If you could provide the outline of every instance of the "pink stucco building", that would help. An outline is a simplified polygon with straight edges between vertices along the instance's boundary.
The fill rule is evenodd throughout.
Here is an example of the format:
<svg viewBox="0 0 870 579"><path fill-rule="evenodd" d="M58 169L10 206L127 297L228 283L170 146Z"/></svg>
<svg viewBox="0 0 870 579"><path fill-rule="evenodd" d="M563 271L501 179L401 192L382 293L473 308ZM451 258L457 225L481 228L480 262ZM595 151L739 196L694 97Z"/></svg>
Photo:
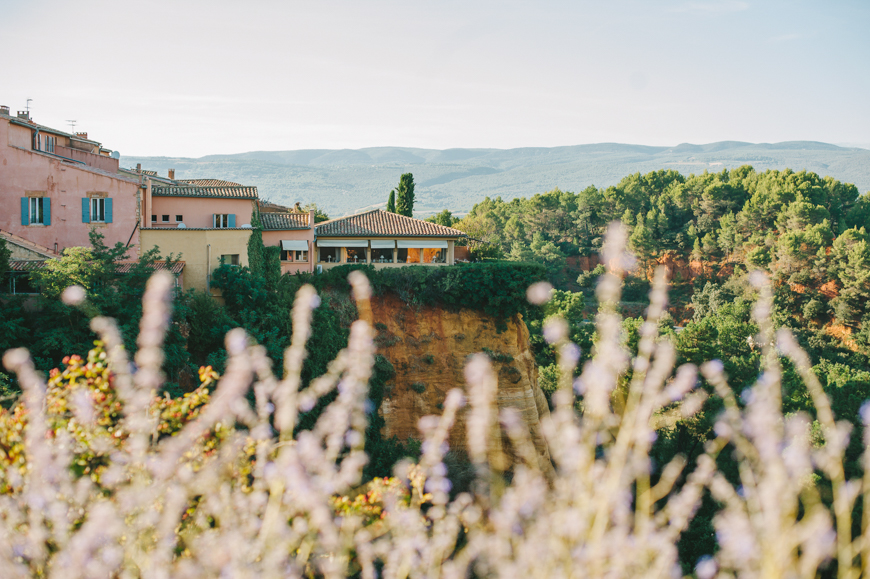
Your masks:
<svg viewBox="0 0 870 579"><path fill-rule="evenodd" d="M315 210L307 212L260 212L260 219L264 246L279 246L281 250L281 266L282 274L313 273L315 268L313 250L315 226Z"/></svg>
<svg viewBox="0 0 870 579"><path fill-rule="evenodd" d="M122 242L131 248L130 257L135 257L138 249L139 193L142 182L134 176L119 173L117 160L98 142L88 139L86 133L66 133L33 122L25 111L12 116L8 107L0 106L0 222L0 229L60 253L66 247L89 245L89 230L95 228L104 235L106 245Z"/></svg>

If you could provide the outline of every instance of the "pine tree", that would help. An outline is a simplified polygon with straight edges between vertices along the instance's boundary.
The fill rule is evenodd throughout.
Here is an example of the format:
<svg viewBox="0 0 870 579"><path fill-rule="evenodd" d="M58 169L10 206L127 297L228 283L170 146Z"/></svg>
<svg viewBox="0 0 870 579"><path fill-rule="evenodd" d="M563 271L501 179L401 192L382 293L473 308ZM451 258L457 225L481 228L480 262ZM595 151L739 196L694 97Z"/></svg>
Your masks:
<svg viewBox="0 0 870 579"><path fill-rule="evenodd" d="M396 203L396 213L410 217L413 217L414 195L414 189L415 185L413 180L413 176L410 172L401 176L399 184L397 188Z"/></svg>
<svg viewBox="0 0 870 579"><path fill-rule="evenodd" d="M395 189L390 191L390 192L386 208L386 212L396 213Z"/></svg>

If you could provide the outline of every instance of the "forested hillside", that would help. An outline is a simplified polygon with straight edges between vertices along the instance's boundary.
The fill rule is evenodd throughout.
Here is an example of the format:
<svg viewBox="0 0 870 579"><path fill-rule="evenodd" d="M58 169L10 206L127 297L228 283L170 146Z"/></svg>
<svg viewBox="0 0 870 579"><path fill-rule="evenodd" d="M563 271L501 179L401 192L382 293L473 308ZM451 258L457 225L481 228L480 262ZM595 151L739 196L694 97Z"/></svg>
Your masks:
<svg viewBox="0 0 870 579"><path fill-rule="evenodd" d="M788 299L782 306L805 323L834 321L856 331L867 312L869 258L867 231L870 221L870 200L853 185L813 173L769 170L761 173L746 165L737 169L686 177L670 169L625 177L615 186L604 188L589 187L577 193L555 190L536 196L505 201L498 197L478 203L463 220L449 220L471 237L470 244L481 254L521 261L540 261L548 264L557 282L568 257L598 254L606 225L620 220L629 231L629 244L639 261L637 272L643 278L657 262L671 264L675 284L687 281L686 277L709 277L727 286L732 293L738 291L738 283L729 279L742 277L755 268L769 271Z"/></svg>
<svg viewBox="0 0 870 579"><path fill-rule="evenodd" d="M334 218L385 204L389 193L402 173L413 172L416 185L415 215L424 217L445 208L455 213L464 213L487 196L508 200L558 188L579 191L591 185L606 187L617 184L624 175L671 168L686 174L737 168L748 163L758 170L791 168L812 171L856 184L861 192L870 191L870 150L844 147L818 142L753 143L729 141L698 145L650 146L610 143L557 147L532 147L513 149L455 149L439 150L398 147L384 147L349 150L258 151L229 155L211 155L200 158L122 157L121 166L142 165L165 176L167 169L174 168L179 178L220 178L257 186L262 197L287 205L314 202Z"/></svg>

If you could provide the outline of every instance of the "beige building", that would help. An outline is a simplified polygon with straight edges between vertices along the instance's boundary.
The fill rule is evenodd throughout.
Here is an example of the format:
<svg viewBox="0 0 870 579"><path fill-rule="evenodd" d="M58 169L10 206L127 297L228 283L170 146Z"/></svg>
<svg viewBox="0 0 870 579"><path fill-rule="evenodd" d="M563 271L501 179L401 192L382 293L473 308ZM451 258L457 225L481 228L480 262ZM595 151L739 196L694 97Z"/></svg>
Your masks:
<svg viewBox="0 0 870 579"><path fill-rule="evenodd" d="M456 229L376 209L360 214L323 222L316 226L315 242L318 267L325 269L343 264L368 263L378 268L401 267L407 265L442 266L454 264L454 252L455 242L466 234Z"/></svg>

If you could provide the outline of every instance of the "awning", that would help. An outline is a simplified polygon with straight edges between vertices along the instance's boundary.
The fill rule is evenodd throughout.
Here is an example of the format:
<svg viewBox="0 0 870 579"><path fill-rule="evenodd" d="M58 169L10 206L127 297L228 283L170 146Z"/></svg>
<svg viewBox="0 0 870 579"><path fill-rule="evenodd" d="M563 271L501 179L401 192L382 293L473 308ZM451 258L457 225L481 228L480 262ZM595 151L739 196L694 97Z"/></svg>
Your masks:
<svg viewBox="0 0 870 579"><path fill-rule="evenodd" d="M342 240L330 239L328 240L317 240L316 243L317 247L368 247L368 240L366 239L358 240L360 239L350 239Z"/></svg>
<svg viewBox="0 0 870 579"><path fill-rule="evenodd" d="M448 248L448 241L444 240L399 240L397 243L398 248L441 248L445 249Z"/></svg>
<svg viewBox="0 0 870 579"><path fill-rule="evenodd" d="M281 240L281 246L282 250L306 251L309 249L307 240Z"/></svg>
<svg viewBox="0 0 870 579"><path fill-rule="evenodd" d="M370 240L371 248L376 249L390 249L395 248L395 240Z"/></svg>

